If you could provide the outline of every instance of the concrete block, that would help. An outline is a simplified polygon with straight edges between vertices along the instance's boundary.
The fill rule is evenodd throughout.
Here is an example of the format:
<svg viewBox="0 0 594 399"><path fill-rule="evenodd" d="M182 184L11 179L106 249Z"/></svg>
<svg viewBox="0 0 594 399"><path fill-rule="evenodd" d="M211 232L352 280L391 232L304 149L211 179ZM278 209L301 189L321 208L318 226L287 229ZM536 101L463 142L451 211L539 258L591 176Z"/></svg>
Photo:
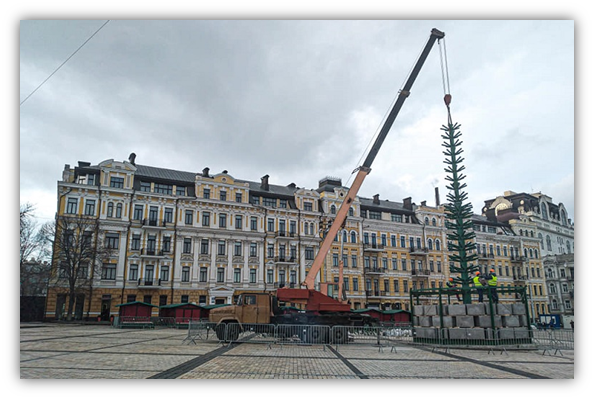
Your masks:
<svg viewBox="0 0 594 399"><path fill-rule="evenodd" d="M419 325L422 327L430 327L433 325L432 322L432 317L430 316L420 316L419 319Z"/></svg>
<svg viewBox="0 0 594 399"><path fill-rule="evenodd" d="M436 305L425 305L424 308L424 315L427 316L434 316L438 315L438 309Z"/></svg>
<svg viewBox="0 0 594 399"><path fill-rule="evenodd" d="M520 323L520 327L527 327L528 325L528 319L527 315L520 315L522 314L518 315Z"/></svg>
<svg viewBox="0 0 594 399"><path fill-rule="evenodd" d="M466 328L471 328L475 326L474 321L474 317L472 316L456 316L455 319L455 324L457 327Z"/></svg>
<svg viewBox="0 0 594 399"><path fill-rule="evenodd" d="M414 328L414 333L417 338L432 339L436 339L438 335L437 332L438 330L434 328Z"/></svg>
<svg viewBox="0 0 594 399"><path fill-rule="evenodd" d="M493 316L493 320L495 324L493 327L491 317L490 315L485 315L483 316L477 316L477 323L476 323L478 327L489 328L496 327L494 328L501 327L502 327L502 323L501 316L495 315Z"/></svg>
<svg viewBox="0 0 594 399"><path fill-rule="evenodd" d="M424 314L424 305L416 305L414 306L413 307L413 311L415 316L423 316Z"/></svg>
<svg viewBox="0 0 594 399"><path fill-rule="evenodd" d="M467 315L482 315L486 314L485 308L485 304L483 303L480 303L476 304L468 304L466 305L466 309Z"/></svg>
<svg viewBox="0 0 594 399"><path fill-rule="evenodd" d="M504 327L520 327L520 323L519 318L520 317L513 315L509 316L502 316L503 326Z"/></svg>
<svg viewBox="0 0 594 399"><path fill-rule="evenodd" d="M525 328L515 328L514 330L513 328L514 334L514 338L519 339L527 339L531 336L530 335L529 331Z"/></svg>
<svg viewBox="0 0 594 399"><path fill-rule="evenodd" d="M512 314L517 315L526 315L526 309L524 304L522 303L516 303L512 304Z"/></svg>
<svg viewBox="0 0 594 399"><path fill-rule="evenodd" d="M443 327L445 328L449 328L454 327L454 318L451 316L443 316L442 321L443 319ZM436 317L432 317L433 326L436 327L441 327L441 323L440 318L439 316L434 316Z"/></svg>
<svg viewBox="0 0 594 399"><path fill-rule="evenodd" d="M481 328L454 328L449 330L449 338L452 340L485 340L485 330Z"/></svg>
<svg viewBox="0 0 594 399"><path fill-rule="evenodd" d="M512 315L512 306L509 304L504 304L498 303L497 306L497 314L502 315Z"/></svg>
<svg viewBox="0 0 594 399"><path fill-rule="evenodd" d="M421 325L419 323L419 316L416 316L416 314L413 318L413 326L417 326Z"/></svg>
<svg viewBox="0 0 594 399"><path fill-rule="evenodd" d="M515 338L514 331L513 329L509 328L502 328L497 331L499 336L498 338L501 339L511 339Z"/></svg>
<svg viewBox="0 0 594 399"><path fill-rule="evenodd" d="M466 306L463 304L459 305L449 305L446 307L446 311L449 316L463 316L467 315L466 310Z"/></svg>

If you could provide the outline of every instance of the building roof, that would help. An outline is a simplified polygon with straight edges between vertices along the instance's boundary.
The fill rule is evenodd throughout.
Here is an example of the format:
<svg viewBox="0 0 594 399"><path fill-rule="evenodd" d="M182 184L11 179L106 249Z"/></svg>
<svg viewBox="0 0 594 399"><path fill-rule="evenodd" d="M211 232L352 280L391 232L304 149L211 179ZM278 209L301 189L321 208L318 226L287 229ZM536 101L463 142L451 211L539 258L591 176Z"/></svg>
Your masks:
<svg viewBox="0 0 594 399"><path fill-rule="evenodd" d="M135 165L137 169L134 175L141 177L145 177L157 179L179 181L177 182L194 183L195 179L197 173L193 172L187 172L168 169L149 166L143 165Z"/></svg>

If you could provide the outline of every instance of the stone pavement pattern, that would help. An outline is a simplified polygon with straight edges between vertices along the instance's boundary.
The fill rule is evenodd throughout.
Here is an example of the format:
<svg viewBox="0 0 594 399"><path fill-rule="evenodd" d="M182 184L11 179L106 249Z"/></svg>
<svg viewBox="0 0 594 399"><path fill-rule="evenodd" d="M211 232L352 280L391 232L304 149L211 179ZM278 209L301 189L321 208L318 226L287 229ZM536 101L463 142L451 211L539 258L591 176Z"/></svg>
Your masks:
<svg viewBox="0 0 594 399"><path fill-rule="evenodd" d="M160 378L199 379L526 379L537 378L574 379L574 351L555 353L529 350L488 353L487 349L477 350L436 350L423 346L399 345L393 348L380 348L369 345L273 345L245 343L223 346L214 339L198 340L194 343L183 343L188 333L184 330L168 329L142 330L115 329L105 325L40 324L20 326L20 375L22 379L137 379Z"/></svg>

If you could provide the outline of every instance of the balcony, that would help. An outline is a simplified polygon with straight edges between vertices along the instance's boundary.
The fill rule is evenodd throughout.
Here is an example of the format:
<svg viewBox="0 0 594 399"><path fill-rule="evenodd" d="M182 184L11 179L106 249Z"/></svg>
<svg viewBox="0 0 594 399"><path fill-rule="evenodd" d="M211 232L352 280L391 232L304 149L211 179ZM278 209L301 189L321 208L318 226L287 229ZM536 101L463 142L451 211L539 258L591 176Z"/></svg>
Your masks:
<svg viewBox="0 0 594 399"><path fill-rule="evenodd" d="M159 288L161 285L161 279L141 278L138 281L138 287L141 288Z"/></svg>
<svg viewBox="0 0 594 399"><path fill-rule="evenodd" d="M412 270L411 271L411 275L417 277L426 277L430 275L431 274L430 270L426 269L418 270L419 269L414 269Z"/></svg>
<svg viewBox="0 0 594 399"><path fill-rule="evenodd" d="M387 272L387 268L371 267L366 267L365 266L364 271L366 274L383 274Z"/></svg>
<svg viewBox="0 0 594 399"><path fill-rule="evenodd" d="M278 231L276 232L275 233L275 238L293 238L297 237L297 233L294 232Z"/></svg>
<svg viewBox="0 0 594 399"><path fill-rule="evenodd" d="M386 291L374 290L367 290L366 289L365 294L367 297L382 297L386 296Z"/></svg>
<svg viewBox="0 0 594 399"><path fill-rule="evenodd" d="M511 262L518 263L522 263L526 261L526 257L522 256L511 256L510 258Z"/></svg>
<svg viewBox="0 0 594 399"><path fill-rule="evenodd" d="M142 248L140 253L141 257L163 257L165 256L165 252L162 250L157 251L157 250L154 249Z"/></svg>
<svg viewBox="0 0 594 399"><path fill-rule="evenodd" d="M363 251L366 252L382 252L385 250L385 246L381 244L372 244L364 243L363 246Z"/></svg>
<svg viewBox="0 0 594 399"><path fill-rule="evenodd" d="M478 258L481 259L493 259L495 258L494 254L490 253L488 254L480 253L479 255L478 253Z"/></svg>
<svg viewBox="0 0 594 399"><path fill-rule="evenodd" d="M274 261L275 263L284 264L292 264L296 262L296 258L294 257L276 256L278 257L274 257Z"/></svg>
<svg viewBox="0 0 594 399"><path fill-rule="evenodd" d="M167 227L167 223L165 220L149 219L143 219L141 223L142 227L162 229Z"/></svg>
<svg viewBox="0 0 594 399"><path fill-rule="evenodd" d="M429 251L427 247L410 247L409 252L410 250L410 254L415 255L427 255Z"/></svg>

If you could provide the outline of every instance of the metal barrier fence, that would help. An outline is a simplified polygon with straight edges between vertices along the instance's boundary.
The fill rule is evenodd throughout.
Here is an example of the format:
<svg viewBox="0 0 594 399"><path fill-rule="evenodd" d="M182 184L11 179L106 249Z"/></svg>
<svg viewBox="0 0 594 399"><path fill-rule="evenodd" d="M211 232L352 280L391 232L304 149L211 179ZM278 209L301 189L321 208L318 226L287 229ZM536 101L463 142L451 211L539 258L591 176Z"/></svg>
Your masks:
<svg viewBox="0 0 594 399"><path fill-rule="evenodd" d="M221 324L189 320L188 333L183 342L196 344L198 340L216 342L226 344L238 342L285 345L333 345L337 348L342 345L377 346L380 351L385 347L391 347L393 352L398 345L418 345L435 349L484 349L490 352L497 350L503 351L514 349L543 350L543 354L555 349L555 354L563 350L574 350L574 335L572 330L529 330L525 328L484 329L468 328L434 329L413 328L409 325L359 326L285 325L259 324L239 324L235 323Z"/></svg>

